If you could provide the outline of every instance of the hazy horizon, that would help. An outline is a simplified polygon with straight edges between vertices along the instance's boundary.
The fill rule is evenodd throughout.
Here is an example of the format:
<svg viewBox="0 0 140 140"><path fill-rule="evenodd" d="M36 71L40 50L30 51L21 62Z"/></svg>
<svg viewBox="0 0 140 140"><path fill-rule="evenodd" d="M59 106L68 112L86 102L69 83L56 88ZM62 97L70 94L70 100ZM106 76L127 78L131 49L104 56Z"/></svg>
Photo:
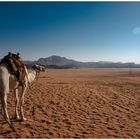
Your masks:
<svg viewBox="0 0 140 140"><path fill-rule="evenodd" d="M36 60L42 57L44 58L52 55L56 55L83 62L96 62L100 61L125 62L132 62L140 64L140 20L139 16L140 10L140 2L96 2L91 2L0 2L0 59L4 56L10 51L15 52L13 53L19 52L24 60Z"/></svg>
<svg viewBox="0 0 140 140"><path fill-rule="evenodd" d="M24 61L38 61L40 58L43 59L41 58L45 59L53 56L62 57L63 59L63 57L69 60L74 60L75 61L84 63L89 62L102 62L115 63L131 63L140 64L140 63L130 62L132 61L127 62L115 61L82 61L71 58L62 56L58 55L60 56L56 55L49 55L51 56L41 57L35 60L28 60L24 59Z"/></svg>

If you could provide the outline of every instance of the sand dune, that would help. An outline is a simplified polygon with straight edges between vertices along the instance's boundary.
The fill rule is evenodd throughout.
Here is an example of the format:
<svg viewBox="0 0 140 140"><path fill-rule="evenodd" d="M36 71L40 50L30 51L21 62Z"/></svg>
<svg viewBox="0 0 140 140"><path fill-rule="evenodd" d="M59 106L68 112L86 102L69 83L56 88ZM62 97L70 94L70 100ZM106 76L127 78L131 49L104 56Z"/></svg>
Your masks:
<svg viewBox="0 0 140 140"><path fill-rule="evenodd" d="M7 124L6 124L1 115L0 116L0 138L140 138L140 69L134 69L130 75L129 69L114 69L64 69L58 70L50 69L46 72L41 74L38 81L34 81L33 85L27 92L25 96L25 114L28 120L25 122L21 122L12 120L12 122L17 131L13 133ZM8 96L8 109L10 116L14 115L14 99L11 93Z"/></svg>

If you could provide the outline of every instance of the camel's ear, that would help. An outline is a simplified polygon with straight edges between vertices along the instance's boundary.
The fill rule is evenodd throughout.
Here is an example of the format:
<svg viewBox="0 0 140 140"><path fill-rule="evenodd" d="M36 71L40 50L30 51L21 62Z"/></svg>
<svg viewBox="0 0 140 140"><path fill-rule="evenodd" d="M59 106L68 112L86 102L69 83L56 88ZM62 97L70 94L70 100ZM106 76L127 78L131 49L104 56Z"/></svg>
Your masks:
<svg viewBox="0 0 140 140"><path fill-rule="evenodd" d="M9 52L8 51L8 55L11 55L13 53Z"/></svg>
<svg viewBox="0 0 140 140"><path fill-rule="evenodd" d="M21 53L17 53L17 56L21 55L19 54Z"/></svg>
<svg viewBox="0 0 140 140"><path fill-rule="evenodd" d="M8 52L8 56L11 57L12 57L12 53L10 52Z"/></svg>

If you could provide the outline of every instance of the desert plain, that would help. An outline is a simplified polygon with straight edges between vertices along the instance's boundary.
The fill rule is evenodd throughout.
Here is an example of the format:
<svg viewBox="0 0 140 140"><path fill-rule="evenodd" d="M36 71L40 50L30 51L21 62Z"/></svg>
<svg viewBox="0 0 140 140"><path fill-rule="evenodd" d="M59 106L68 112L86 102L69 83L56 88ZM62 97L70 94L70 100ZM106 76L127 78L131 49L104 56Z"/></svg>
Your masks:
<svg viewBox="0 0 140 140"><path fill-rule="evenodd" d="M46 72L41 72L38 80L35 80L27 91L25 95L25 102L24 106L25 114L27 121L23 122L10 119L16 130L16 132L12 131L4 120L0 113L0 138L140 138L140 69L136 68L131 69L123 68L90 68L88 69L82 68L80 69L47 69ZM11 92L8 95L8 111L11 118L14 114L14 96Z"/></svg>

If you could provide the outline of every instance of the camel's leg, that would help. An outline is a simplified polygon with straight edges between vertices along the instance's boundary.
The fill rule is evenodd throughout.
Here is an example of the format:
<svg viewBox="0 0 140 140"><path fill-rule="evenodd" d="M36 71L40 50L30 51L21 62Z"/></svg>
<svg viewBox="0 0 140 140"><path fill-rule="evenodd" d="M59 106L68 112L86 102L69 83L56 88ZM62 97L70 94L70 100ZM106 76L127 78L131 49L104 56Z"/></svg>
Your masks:
<svg viewBox="0 0 140 140"><path fill-rule="evenodd" d="M14 132L15 130L15 129L11 123L9 117L7 109L7 93L3 93L5 94L1 95L1 103L3 112L4 116L3 114L4 118Z"/></svg>
<svg viewBox="0 0 140 140"><path fill-rule="evenodd" d="M25 87L27 86L23 86L22 89L20 101L20 111L21 119L24 121L28 120L24 117L24 112L23 108L24 102L24 95L27 88Z"/></svg>
<svg viewBox="0 0 140 140"><path fill-rule="evenodd" d="M18 111L19 103L18 90L19 89L15 89L14 91L15 99L15 117L18 121L20 119Z"/></svg>
<svg viewBox="0 0 140 140"><path fill-rule="evenodd" d="M39 72L37 72L36 77L37 81L39 77Z"/></svg>
<svg viewBox="0 0 140 140"><path fill-rule="evenodd" d="M37 81L39 79L39 75L40 73L41 72L37 71L37 76L36 74Z"/></svg>
<svg viewBox="0 0 140 140"><path fill-rule="evenodd" d="M1 113L3 117L4 115L4 110L3 112L2 102L1 105Z"/></svg>

